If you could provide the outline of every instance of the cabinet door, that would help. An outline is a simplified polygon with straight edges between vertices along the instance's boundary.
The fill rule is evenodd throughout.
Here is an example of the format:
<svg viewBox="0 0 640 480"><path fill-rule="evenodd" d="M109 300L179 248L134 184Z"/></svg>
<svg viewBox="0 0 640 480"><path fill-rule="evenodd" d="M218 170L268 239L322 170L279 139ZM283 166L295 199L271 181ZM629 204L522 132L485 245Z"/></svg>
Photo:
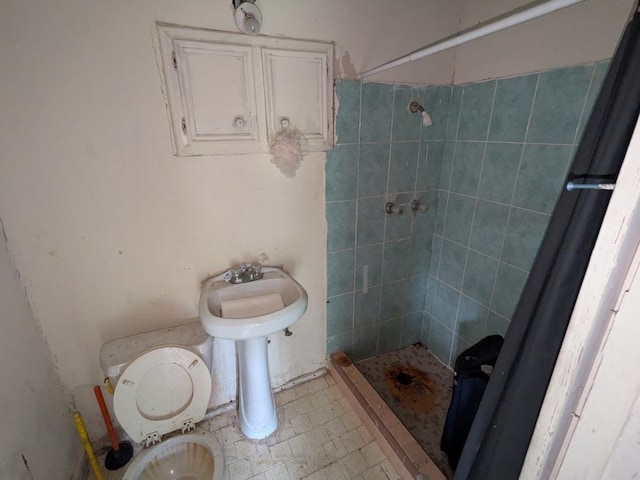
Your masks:
<svg viewBox="0 0 640 480"><path fill-rule="evenodd" d="M331 149L333 124L330 100L331 72L326 44L324 44L325 51L315 52L262 48L262 55L264 72L267 124L267 130L270 140L283 124L283 120L300 130L306 137L309 151L326 150Z"/></svg>
<svg viewBox="0 0 640 480"><path fill-rule="evenodd" d="M237 45L190 38L186 39L168 35L164 40L162 56L165 64L164 70L175 151L178 156L214 154L231 154L257 152L264 141L265 127L260 128L257 109L254 60L255 49L248 45Z"/></svg>

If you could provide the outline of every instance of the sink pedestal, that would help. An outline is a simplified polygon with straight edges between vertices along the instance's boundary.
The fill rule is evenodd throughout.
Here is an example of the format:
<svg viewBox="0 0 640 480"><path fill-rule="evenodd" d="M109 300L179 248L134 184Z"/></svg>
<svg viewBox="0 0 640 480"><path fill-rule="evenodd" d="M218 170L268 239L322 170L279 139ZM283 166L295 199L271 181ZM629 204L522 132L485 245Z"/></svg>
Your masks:
<svg viewBox="0 0 640 480"><path fill-rule="evenodd" d="M240 429L247 438L254 439L262 439L272 434L278 428L278 419L273 394L271 388L268 361L267 336L243 340L236 340L236 346L238 357L239 394L238 405L238 419Z"/></svg>

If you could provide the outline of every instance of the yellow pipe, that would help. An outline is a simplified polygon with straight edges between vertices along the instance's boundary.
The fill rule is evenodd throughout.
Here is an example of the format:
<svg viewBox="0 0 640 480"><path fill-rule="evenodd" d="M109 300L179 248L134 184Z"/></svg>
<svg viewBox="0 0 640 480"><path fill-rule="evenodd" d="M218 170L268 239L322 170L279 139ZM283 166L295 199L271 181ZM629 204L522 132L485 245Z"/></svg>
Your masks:
<svg viewBox="0 0 640 480"><path fill-rule="evenodd" d="M80 413L76 411L73 415L77 430L87 454L92 467L95 474L96 480L103 480L103 476L101 472L95 455L88 436L86 428Z"/></svg>

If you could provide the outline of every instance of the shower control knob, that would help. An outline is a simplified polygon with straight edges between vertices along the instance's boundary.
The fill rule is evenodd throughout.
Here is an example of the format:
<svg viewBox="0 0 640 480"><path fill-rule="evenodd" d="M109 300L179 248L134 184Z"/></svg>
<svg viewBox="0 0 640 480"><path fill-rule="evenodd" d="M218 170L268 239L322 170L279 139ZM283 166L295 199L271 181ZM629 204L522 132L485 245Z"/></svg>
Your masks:
<svg viewBox="0 0 640 480"><path fill-rule="evenodd" d="M234 120L233 126L236 128L242 128L245 126L245 122L244 118L239 116L240 117L236 117Z"/></svg>

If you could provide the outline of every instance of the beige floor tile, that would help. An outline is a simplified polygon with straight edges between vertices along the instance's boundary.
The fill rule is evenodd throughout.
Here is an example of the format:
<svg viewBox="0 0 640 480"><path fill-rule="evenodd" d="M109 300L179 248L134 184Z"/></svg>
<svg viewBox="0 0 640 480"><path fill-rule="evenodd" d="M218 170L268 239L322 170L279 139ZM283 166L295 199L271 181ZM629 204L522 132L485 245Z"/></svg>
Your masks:
<svg viewBox="0 0 640 480"><path fill-rule="evenodd" d="M273 461L268 450L264 450L249 457L251 465L252 471L256 474L261 473L269 469L273 465Z"/></svg>
<svg viewBox="0 0 640 480"><path fill-rule="evenodd" d="M349 454L339 461L344 465L344 466L350 478L352 478L363 473L370 468L361 452L358 450Z"/></svg>
<svg viewBox="0 0 640 480"><path fill-rule="evenodd" d="M282 463L264 472L264 474L267 480L293 480L289 476L285 463ZM235 480L231 478L230 480Z"/></svg>
<svg viewBox="0 0 640 480"><path fill-rule="evenodd" d="M304 414L297 417L291 419L291 424L293 428L295 433L298 434L304 433L312 429L313 426L310 419L308 414Z"/></svg>
<svg viewBox="0 0 640 480"><path fill-rule="evenodd" d="M248 440L244 439L243 440L239 440L235 443L237 459L242 459L251 456L257 452L257 448L255 444Z"/></svg>
<svg viewBox="0 0 640 480"><path fill-rule="evenodd" d="M349 476L344 466L339 462L335 462L326 467L320 471L328 478L326 479L335 480L350 480Z"/></svg>
<svg viewBox="0 0 640 480"><path fill-rule="evenodd" d="M307 439L310 448L315 448L320 446L324 444L330 440L323 426L319 426L314 428L308 432L304 433L308 436Z"/></svg>
<svg viewBox="0 0 640 480"><path fill-rule="evenodd" d="M365 444L357 430L353 430L346 433L340 437L348 452L352 452L361 448L365 445Z"/></svg>
<svg viewBox="0 0 640 480"><path fill-rule="evenodd" d="M318 471L311 473L309 476L305 477L305 480L334 480L328 478L323 471Z"/></svg>
<svg viewBox="0 0 640 480"><path fill-rule="evenodd" d="M330 401L326 395L324 389L313 394L310 398L311 401L314 408L317 409L329 403Z"/></svg>
<svg viewBox="0 0 640 480"><path fill-rule="evenodd" d="M252 472L250 461L247 459L243 459L229 465L229 475L230 479L237 480L246 480L253 476L253 470Z"/></svg>
<svg viewBox="0 0 640 480"><path fill-rule="evenodd" d="M340 438L338 438L324 444L323 447L333 462L338 461L349 453L347 449Z"/></svg>
<svg viewBox="0 0 640 480"><path fill-rule="evenodd" d="M325 411L314 407L315 409L311 412L307 414L311 422L312 426L319 426L324 424L328 422L329 418Z"/></svg>
<svg viewBox="0 0 640 480"><path fill-rule="evenodd" d="M290 445L293 456L298 456L302 454L310 448L308 443L307 436L307 432L296 436L288 440L289 445Z"/></svg>
<svg viewBox="0 0 640 480"><path fill-rule="evenodd" d="M279 417L282 421L288 421L295 417L299 416L298 412L296 411L295 404L299 399L292 402L286 404L280 407L278 411Z"/></svg>
<svg viewBox="0 0 640 480"><path fill-rule="evenodd" d="M339 400L345 412L349 412L353 410L353 407L349 400L345 397L344 396L339 399Z"/></svg>
<svg viewBox="0 0 640 480"><path fill-rule="evenodd" d="M274 464L282 463L288 460L293 457L292 451L288 441L283 442L279 443L274 446L270 448L269 452L271 457Z"/></svg>
<svg viewBox="0 0 640 480"><path fill-rule="evenodd" d="M235 462L237 459L235 444L228 444L223 447L223 454L225 462L228 464Z"/></svg>
<svg viewBox="0 0 640 480"><path fill-rule="evenodd" d="M323 375L308 382L311 388L313 394L328 387L328 385L325 379L328 375Z"/></svg>
<svg viewBox="0 0 640 480"><path fill-rule="evenodd" d="M312 470L305 455L302 455L289 460L285 463L288 473L290 479L293 480L301 479L312 473Z"/></svg>
<svg viewBox="0 0 640 480"><path fill-rule="evenodd" d="M322 407L327 415L331 419L336 418L340 416L345 413L343 408L339 401L334 400L327 403L327 404Z"/></svg>
<svg viewBox="0 0 640 480"><path fill-rule="evenodd" d="M230 426L236 423L237 419L236 412L232 411L217 415L209 420L207 427L209 431L215 431L227 426Z"/></svg>
<svg viewBox="0 0 640 480"><path fill-rule="evenodd" d="M256 446L256 450L259 452L266 450L267 450L271 447L277 444L278 442L276 439L274 434L272 434L272 435L266 438L261 440L255 441L254 442Z"/></svg>
<svg viewBox="0 0 640 480"><path fill-rule="evenodd" d="M314 392L311 385L310 386L310 381L296 385L294 388L295 389L298 396L298 398L307 397L313 393L315 393Z"/></svg>
<svg viewBox="0 0 640 480"><path fill-rule="evenodd" d="M384 471L380 465L376 465L367 470L362 475L363 480L387 480L388 478L387 474Z"/></svg>
<svg viewBox="0 0 640 480"><path fill-rule="evenodd" d="M325 431L328 439L332 439L337 438L344 434L347 430L344 424L340 418L336 418L331 420L323 425Z"/></svg>
<svg viewBox="0 0 640 480"><path fill-rule="evenodd" d="M321 446L306 452L305 454L312 471L319 470L332 463L332 460L325 450L323 446Z"/></svg>
<svg viewBox="0 0 640 480"><path fill-rule="evenodd" d="M363 424L356 429L365 443L368 443L374 441L374 438L369 431Z"/></svg>
<svg viewBox="0 0 640 480"><path fill-rule="evenodd" d="M275 439L276 443L280 443L294 437L296 435L292 425L290 421L286 421L281 423L278 429L275 434Z"/></svg>
<svg viewBox="0 0 640 480"><path fill-rule="evenodd" d="M290 389L283 390L277 393L275 396L276 405L280 406L291 402L297 399L297 392L292 388L288 388Z"/></svg>
<svg viewBox="0 0 640 480"><path fill-rule="evenodd" d="M366 445L360 450L366 461L369 467L371 467L380 463L386 458L376 442L371 442Z"/></svg>
<svg viewBox="0 0 640 480"><path fill-rule="evenodd" d="M298 416L311 412L314 408L311 402L309 397L303 397L305 398L300 398L291 403L294 407L297 415Z"/></svg>
<svg viewBox="0 0 640 480"><path fill-rule="evenodd" d="M339 400L343 395L340 389L337 385L332 385L334 386L328 387L324 390L326 395L329 400Z"/></svg>
<svg viewBox="0 0 640 480"><path fill-rule="evenodd" d="M355 411L351 410L352 411L348 411L339 418L345 426L346 430L351 430L355 429L363 424L362 423L359 418Z"/></svg>
<svg viewBox="0 0 640 480"><path fill-rule="evenodd" d="M224 445L230 444L242 439L243 437L241 433L237 427L233 426L228 426L221 429L220 432L221 438Z"/></svg>

